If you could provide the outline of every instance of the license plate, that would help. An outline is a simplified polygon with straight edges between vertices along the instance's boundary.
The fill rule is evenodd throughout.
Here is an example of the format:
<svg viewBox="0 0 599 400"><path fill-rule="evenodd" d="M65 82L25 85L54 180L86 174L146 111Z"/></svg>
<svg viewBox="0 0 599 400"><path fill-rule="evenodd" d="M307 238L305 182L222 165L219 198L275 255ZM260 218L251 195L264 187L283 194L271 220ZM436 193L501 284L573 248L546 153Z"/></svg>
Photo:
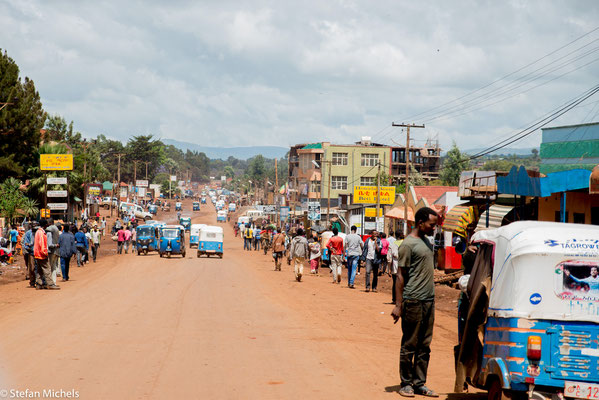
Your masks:
<svg viewBox="0 0 599 400"><path fill-rule="evenodd" d="M583 399L599 399L599 384L594 384L578 382L573 382L565 381L564 396Z"/></svg>
<svg viewBox="0 0 599 400"><path fill-rule="evenodd" d="M215 250L208 250L205 252L210 253L215 253Z"/></svg>

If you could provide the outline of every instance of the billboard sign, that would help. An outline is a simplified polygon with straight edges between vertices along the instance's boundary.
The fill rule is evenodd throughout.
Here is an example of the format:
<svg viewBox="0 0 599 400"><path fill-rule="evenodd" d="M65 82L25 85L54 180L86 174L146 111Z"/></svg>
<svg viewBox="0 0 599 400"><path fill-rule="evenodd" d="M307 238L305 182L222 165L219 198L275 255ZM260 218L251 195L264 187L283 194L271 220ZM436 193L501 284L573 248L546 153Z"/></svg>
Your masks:
<svg viewBox="0 0 599 400"><path fill-rule="evenodd" d="M321 220L321 211L320 202L316 201L317 202L309 202L308 205L308 219L312 221L317 221Z"/></svg>
<svg viewBox="0 0 599 400"><path fill-rule="evenodd" d="M280 206L280 219L283 221L288 219L290 212L290 207L286 206L282 206L281 208Z"/></svg>
<svg viewBox="0 0 599 400"><path fill-rule="evenodd" d="M136 186L139 187L147 188L149 184L148 180L136 180Z"/></svg>
<svg viewBox="0 0 599 400"><path fill-rule="evenodd" d="M365 208L365 217L372 217L372 218L376 217L376 208ZM378 216L381 217L383 216L383 211L380 207Z"/></svg>
<svg viewBox="0 0 599 400"><path fill-rule="evenodd" d="M353 201L354 204L377 204L377 186L354 186L354 190ZM380 188L380 204L393 204L395 201L395 187L389 186L384 186Z"/></svg>
<svg viewBox="0 0 599 400"><path fill-rule="evenodd" d="M73 170L73 154L40 154L40 170L45 171L54 171L58 170L63 171L68 171Z"/></svg>
<svg viewBox="0 0 599 400"><path fill-rule="evenodd" d="M170 179L172 182L176 182L177 180L177 179L176 175L172 175L171 174Z"/></svg>
<svg viewBox="0 0 599 400"><path fill-rule="evenodd" d="M59 210L63 211L67 210L68 206L67 203L48 203L47 206L50 210Z"/></svg>

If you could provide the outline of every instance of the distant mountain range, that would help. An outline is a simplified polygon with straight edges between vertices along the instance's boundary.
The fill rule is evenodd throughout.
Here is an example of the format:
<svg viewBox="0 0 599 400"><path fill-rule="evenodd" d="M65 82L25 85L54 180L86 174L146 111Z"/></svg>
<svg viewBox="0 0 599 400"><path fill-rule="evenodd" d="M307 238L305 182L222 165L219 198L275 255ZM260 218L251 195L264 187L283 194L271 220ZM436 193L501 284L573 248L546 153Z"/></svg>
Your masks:
<svg viewBox="0 0 599 400"><path fill-rule="evenodd" d="M267 158L283 158L289 150L289 147L267 146L233 147L211 147L199 145L193 143L185 142L169 139L162 139L161 141L168 145L172 145L184 151L188 150L201 152L205 153L208 158L213 159L220 159L225 160L229 157L232 156L238 159L246 160L260 154Z"/></svg>
<svg viewBox="0 0 599 400"><path fill-rule="evenodd" d="M507 156L508 155L519 155L521 156L532 155L533 146L529 148L503 148L496 151L497 152L490 153L490 155L500 156L501 155ZM479 148L477 149L471 149L461 151L466 154L473 155L479 153L486 150L488 148ZM539 149L535 147L537 150Z"/></svg>

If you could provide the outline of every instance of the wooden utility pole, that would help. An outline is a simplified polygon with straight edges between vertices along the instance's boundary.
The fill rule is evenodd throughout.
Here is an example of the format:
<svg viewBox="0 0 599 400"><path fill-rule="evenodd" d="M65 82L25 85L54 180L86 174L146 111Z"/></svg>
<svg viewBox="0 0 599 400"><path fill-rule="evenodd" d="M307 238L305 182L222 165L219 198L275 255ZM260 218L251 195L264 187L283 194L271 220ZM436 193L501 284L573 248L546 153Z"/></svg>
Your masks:
<svg viewBox="0 0 599 400"><path fill-rule="evenodd" d="M278 203L278 193L279 189L278 184L278 160L279 159L275 158L275 186L273 194L273 197L275 205L275 220L277 228L279 225L280 212L278 208L277 208Z"/></svg>
<svg viewBox="0 0 599 400"><path fill-rule="evenodd" d="M407 124L404 123L400 124L392 123L392 127L405 127L407 132L406 143L406 149L405 154L406 160L405 183L404 206L404 217L405 225L404 234L407 235L408 233L408 206L409 184L409 179L410 157L410 128L425 128L425 125Z"/></svg>
<svg viewBox="0 0 599 400"><path fill-rule="evenodd" d="M380 183L381 165L379 161L378 163L377 182L377 203L376 210L375 223L376 225L376 221L378 221L380 210ZM377 229L378 231L378 226Z"/></svg>
<svg viewBox="0 0 599 400"><path fill-rule="evenodd" d="M118 157L117 178L117 215L119 215L120 211L120 187L121 177L120 173L121 163L121 157L125 155L124 153L117 153L116 156Z"/></svg>
<svg viewBox="0 0 599 400"><path fill-rule="evenodd" d="M145 179L148 180L148 165L152 162L143 162L145 165Z"/></svg>

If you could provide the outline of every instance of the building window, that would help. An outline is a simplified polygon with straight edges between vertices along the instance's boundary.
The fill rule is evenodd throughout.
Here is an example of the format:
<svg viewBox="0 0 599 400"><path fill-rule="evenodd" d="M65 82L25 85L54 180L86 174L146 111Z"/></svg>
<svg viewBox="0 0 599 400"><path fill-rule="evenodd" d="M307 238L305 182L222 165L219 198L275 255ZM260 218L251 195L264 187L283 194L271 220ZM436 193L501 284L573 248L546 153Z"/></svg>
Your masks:
<svg viewBox="0 0 599 400"><path fill-rule="evenodd" d="M347 190L347 177L345 176L332 176L331 179L331 189L334 190Z"/></svg>
<svg viewBox="0 0 599 400"><path fill-rule="evenodd" d="M585 213L573 213L573 223L578 224L585 224Z"/></svg>
<svg viewBox="0 0 599 400"><path fill-rule="evenodd" d="M377 165L378 163L378 154L362 154L361 157L361 166L364 167L372 167Z"/></svg>
<svg viewBox="0 0 599 400"><path fill-rule="evenodd" d="M332 155L332 165L348 165L348 153L343 153L333 152Z"/></svg>
<svg viewBox="0 0 599 400"><path fill-rule="evenodd" d="M315 193L320 193L321 191L321 181L311 181L310 192Z"/></svg>
<svg viewBox="0 0 599 400"><path fill-rule="evenodd" d="M363 186L371 186L375 185L375 178L373 177L361 177L360 180L360 185Z"/></svg>
<svg viewBox="0 0 599 400"><path fill-rule="evenodd" d="M301 154L299 158L300 158L300 167L302 171L305 171L311 168L311 154Z"/></svg>

